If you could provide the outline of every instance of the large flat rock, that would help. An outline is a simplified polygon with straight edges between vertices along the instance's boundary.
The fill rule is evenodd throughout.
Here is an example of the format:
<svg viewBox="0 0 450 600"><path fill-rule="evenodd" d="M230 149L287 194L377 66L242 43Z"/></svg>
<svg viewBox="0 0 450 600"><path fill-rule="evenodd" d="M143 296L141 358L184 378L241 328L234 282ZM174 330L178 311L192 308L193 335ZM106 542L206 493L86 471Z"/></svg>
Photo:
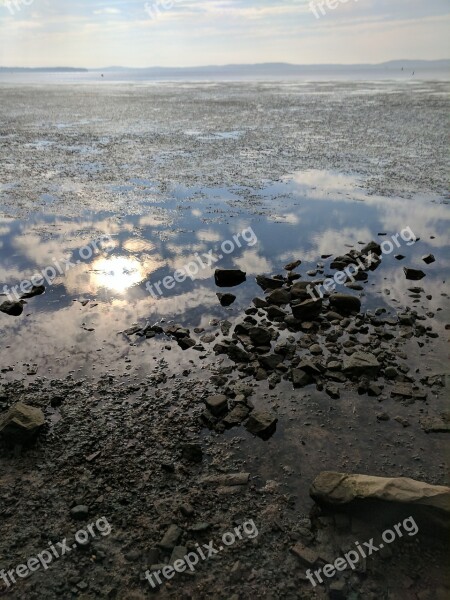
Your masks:
<svg viewBox="0 0 450 600"><path fill-rule="evenodd" d="M335 472L321 472L314 481L310 490L311 497L319 503L337 506L351 503L360 500L374 500L405 505L421 506L440 510L450 516L450 488L445 486L439 486L403 477L391 478L357 474L350 474Z"/></svg>

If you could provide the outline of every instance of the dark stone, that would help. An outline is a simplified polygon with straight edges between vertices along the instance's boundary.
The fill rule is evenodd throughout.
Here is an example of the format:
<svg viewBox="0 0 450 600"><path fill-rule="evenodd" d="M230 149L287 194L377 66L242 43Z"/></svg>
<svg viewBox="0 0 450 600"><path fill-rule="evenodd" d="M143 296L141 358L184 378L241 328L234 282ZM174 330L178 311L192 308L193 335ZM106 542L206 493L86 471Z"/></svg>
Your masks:
<svg viewBox="0 0 450 600"><path fill-rule="evenodd" d="M413 269L411 268L405 267L403 268L405 275L406 279L413 280L419 280L425 277L427 275L421 270Z"/></svg>
<svg viewBox="0 0 450 600"><path fill-rule="evenodd" d="M365 246L361 249L361 254L366 255L367 255L371 253L381 256L382 254L382 250L380 244L374 241L371 241Z"/></svg>
<svg viewBox="0 0 450 600"><path fill-rule="evenodd" d="M239 269L216 269L215 274L215 282L218 287L231 287L236 286L246 281L246 273Z"/></svg>
<svg viewBox="0 0 450 600"><path fill-rule="evenodd" d="M251 414L246 424L246 428L249 432L262 438L267 439L275 432L276 428L277 419L273 413L265 410L254 410Z"/></svg>
<svg viewBox="0 0 450 600"><path fill-rule="evenodd" d="M430 264L434 262L436 260L433 254L430 254L423 256L422 259L426 264Z"/></svg>
<svg viewBox="0 0 450 600"><path fill-rule="evenodd" d="M311 383L312 379L309 374L302 370L297 368L293 368L291 372L292 382L294 387L299 388L303 387Z"/></svg>
<svg viewBox="0 0 450 600"><path fill-rule="evenodd" d="M84 505L78 505L71 509L70 514L73 519L78 520L82 520L87 518L89 514L89 510L88 506Z"/></svg>
<svg viewBox="0 0 450 600"><path fill-rule="evenodd" d="M301 260L296 260L298 261L291 262L284 266L284 269L288 271L291 271L298 267L301 263Z"/></svg>
<svg viewBox="0 0 450 600"><path fill-rule="evenodd" d="M322 307L322 299L308 299L300 302L296 301L291 303L291 307L294 318L301 320L313 320L320 315Z"/></svg>
<svg viewBox="0 0 450 600"><path fill-rule="evenodd" d="M270 345L271 341L271 335L269 331L261 327L252 327L249 331L250 338L254 345L259 346Z"/></svg>
<svg viewBox="0 0 450 600"><path fill-rule="evenodd" d="M0 306L0 311L11 316L18 316L22 314L23 310L23 304L26 303L21 300L17 301L4 301Z"/></svg>
<svg viewBox="0 0 450 600"><path fill-rule="evenodd" d="M262 275L257 275L256 280L257 284L264 290L271 289L275 289L283 287L285 280L282 278L275 278L269 277Z"/></svg>
<svg viewBox="0 0 450 600"><path fill-rule="evenodd" d="M218 395L209 396L206 400L206 405L210 411L215 417L227 411L228 407L228 397L222 394L216 394Z"/></svg>
<svg viewBox="0 0 450 600"><path fill-rule="evenodd" d="M40 285L36 286L34 285L29 292L27 292L21 295L21 299L30 298L34 297L35 296L43 294L45 291L45 287L44 285Z"/></svg>
<svg viewBox="0 0 450 600"><path fill-rule="evenodd" d="M346 294L342 294L338 293L330 296L329 300L330 306L338 312L342 314L348 314L360 311L361 305L361 300L357 297L352 295Z"/></svg>
<svg viewBox="0 0 450 600"><path fill-rule="evenodd" d="M178 345L183 349L181 350L186 350L195 346L196 342L190 338L188 337L184 337L177 340Z"/></svg>
<svg viewBox="0 0 450 600"><path fill-rule="evenodd" d="M266 299L269 304L280 305L284 305L289 303L291 299L291 295L289 291L280 288L273 291L268 295Z"/></svg>
<svg viewBox="0 0 450 600"><path fill-rule="evenodd" d="M216 293L217 296L221 305L225 307L229 306L236 300L236 296L230 293Z"/></svg>

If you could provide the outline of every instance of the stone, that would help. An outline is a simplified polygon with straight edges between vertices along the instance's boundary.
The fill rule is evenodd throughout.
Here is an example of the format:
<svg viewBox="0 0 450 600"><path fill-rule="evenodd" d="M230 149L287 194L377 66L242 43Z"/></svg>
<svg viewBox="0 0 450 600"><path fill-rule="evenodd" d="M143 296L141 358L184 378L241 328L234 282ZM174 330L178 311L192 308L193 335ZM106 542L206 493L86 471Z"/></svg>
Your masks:
<svg viewBox="0 0 450 600"><path fill-rule="evenodd" d="M262 356L258 357L258 360L263 369L268 370L273 370L283 361L283 357L277 354L269 354Z"/></svg>
<svg viewBox="0 0 450 600"><path fill-rule="evenodd" d="M442 416L425 416L420 419L420 422L422 427L426 433L446 433L450 432L450 412L442 413Z"/></svg>
<svg viewBox="0 0 450 600"><path fill-rule="evenodd" d="M390 379L394 379L398 376L398 372L396 368L392 366L390 366L386 368L384 373L386 378Z"/></svg>
<svg viewBox="0 0 450 600"><path fill-rule="evenodd" d="M405 275L406 279L411 280L420 280L426 276L426 274L421 270L414 269L406 267L403 268Z"/></svg>
<svg viewBox="0 0 450 600"><path fill-rule="evenodd" d="M335 385L333 385L329 384L325 386L325 392L333 399L339 399L340 395L339 388Z"/></svg>
<svg viewBox="0 0 450 600"><path fill-rule="evenodd" d="M272 321L276 320L281 321L285 319L287 315L287 313L283 310L277 306L273 305L267 308L266 311L268 318Z"/></svg>
<svg viewBox="0 0 450 600"><path fill-rule="evenodd" d="M361 301L358 297L348 294L343 294L340 293L331 295L329 299L330 305L336 311L341 314L348 314L360 311L361 305Z"/></svg>
<svg viewBox="0 0 450 600"><path fill-rule="evenodd" d="M70 512L71 517L76 520L83 520L89 517L89 510L88 506L84 505L78 505L74 507L73 507Z"/></svg>
<svg viewBox="0 0 450 600"><path fill-rule="evenodd" d="M313 320L319 316L322 309L322 299L308 299L298 302L292 302L291 307L293 316L297 319L306 321Z"/></svg>
<svg viewBox="0 0 450 600"><path fill-rule="evenodd" d="M176 546L178 541L183 533L181 529L175 524L171 524L161 540L157 545L161 549L172 552Z"/></svg>
<svg viewBox="0 0 450 600"><path fill-rule="evenodd" d="M301 369L293 368L291 372L292 383L295 388L300 388L305 386L311 383L312 379L310 375Z"/></svg>
<svg viewBox="0 0 450 600"><path fill-rule="evenodd" d="M301 264L301 260L296 260L284 266L284 269L288 271L291 271L295 269Z"/></svg>
<svg viewBox="0 0 450 600"><path fill-rule="evenodd" d="M35 296L43 294L45 291L45 286L43 285L33 285L30 291L25 293L21 295L21 299L31 298Z"/></svg>
<svg viewBox="0 0 450 600"><path fill-rule="evenodd" d="M267 345L270 346L272 338L270 332L266 329L262 327L253 327L249 329L248 334L253 344L257 346L263 346Z"/></svg>
<svg viewBox="0 0 450 600"><path fill-rule="evenodd" d="M221 305L221 306L226 307L230 306L236 300L236 296L234 294L228 293L216 293L217 296Z"/></svg>
<svg viewBox="0 0 450 600"><path fill-rule="evenodd" d="M370 253L377 254L375 255L381 256L382 254L382 250L380 244L374 241L371 241L361 249L361 254L366 255Z"/></svg>
<svg viewBox="0 0 450 600"><path fill-rule="evenodd" d="M434 262L436 260L433 254L430 254L423 256L422 259L426 264L430 264Z"/></svg>
<svg viewBox="0 0 450 600"><path fill-rule="evenodd" d="M268 295L266 299L269 304L280 305L285 305L289 303L291 299L291 295L290 292L282 288L274 290Z"/></svg>
<svg viewBox="0 0 450 600"><path fill-rule="evenodd" d="M263 275L258 275L256 278L256 282L264 291L268 289L273 289L282 288L285 283L285 280L281 278L281 279L277 278L267 277Z"/></svg>
<svg viewBox="0 0 450 600"><path fill-rule="evenodd" d="M216 269L214 277L215 277L215 282L218 287L233 287L238 285L246 281L246 273L239 269Z"/></svg>
<svg viewBox="0 0 450 600"><path fill-rule="evenodd" d="M270 437L274 432L276 428L277 419L274 414L266 410L254 410L251 414L246 424L246 429L253 434L265 438Z"/></svg>
<svg viewBox="0 0 450 600"><path fill-rule="evenodd" d="M380 368L380 364L377 359L373 354L365 352L357 351L349 356L345 356L343 362L343 369L344 373L353 375L372 374L376 374Z"/></svg>
<svg viewBox="0 0 450 600"><path fill-rule="evenodd" d="M184 350L190 349L196 345L196 343L192 338L186 337L185 337L178 339L177 342L181 349Z"/></svg>
<svg viewBox="0 0 450 600"><path fill-rule="evenodd" d="M406 507L420 506L439 511L450 517L450 487L434 485L404 477L392 478L334 472L321 472L314 480L310 490L310 495L317 503L334 506L340 506L347 505L355 501L379 501L399 504Z"/></svg>
<svg viewBox="0 0 450 600"><path fill-rule="evenodd" d="M248 417L250 410L245 404L238 404L230 411L222 421L223 425L227 428L231 428L239 425Z"/></svg>
<svg viewBox="0 0 450 600"><path fill-rule="evenodd" d="M305 300L311 298L310 290L312 293L313 284L310 282L296 282L291 288L290 292L293 299Z"/></svg>
<svg viewBox="0 0 450 600"><path fill-rule="evenodd" d="M4 301L0 306L0 311L11 316L18 316L22 314L23 310L23 306L25 302L21 300L17 301Z"/></svg>
<svg viewBox="0 0 450 600"><path fill-rule="evenodd" d="M226 395L220 394L209 396L206 400L206 405L210 411L214 416L218 416L227 411L228 407L228 399Z"/></svg>
<svg viewBox="0 0 450 600"><path fill-rule="evenodd" d="M291 553L295 555L305 566L310 567L314 565L319 559L318 553L299 542L290 549Z"/></svg>
<svg viewBox="0 0 450 600"><path fill-rule="evenodd" d="M0 434L15 443L23 443L32 440L38 433L45 421L44 415L41 409L37 408L18 402L10 408L7 412L0 416Z"/></svg>
<svg viewBox="0 0 450 600"><path fill-rule="evenodd" d="M412 398L413 396L413 391L411 383L401 382L400 383L396 383L392 390L391 391L391 395L394 396L400 396L406 398Z"/></svg>
<svg viewBox="0 0 450 600"><path fill-rule="evenodd" d="M255 297L252 302L256 308L264 308L268 306L268 305L267 301L258 297Z"/></svg>

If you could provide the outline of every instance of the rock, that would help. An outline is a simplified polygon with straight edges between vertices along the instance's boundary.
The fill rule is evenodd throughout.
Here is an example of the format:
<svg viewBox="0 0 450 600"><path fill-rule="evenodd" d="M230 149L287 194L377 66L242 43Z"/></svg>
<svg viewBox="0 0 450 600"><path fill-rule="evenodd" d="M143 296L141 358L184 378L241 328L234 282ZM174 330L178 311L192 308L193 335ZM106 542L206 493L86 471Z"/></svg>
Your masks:
<svg viewBox="0 0 450 600"><path fill-rule="evenodd" d="M266 311L268 318L272 321L276 320L281 321L285 319L287 315L287 313L283 310L277 306L273 305L267 308Z"/></svg>
<svg viewBox="0 0 450 600"><path fill-rule="evenodd" d="M256 308L264 308L268 306L268 305L267 301L257 297L255 298L254 298L252 302Z"/></svg>
<svg viewBox="0 0 450 600"><path fill-rule="evenodd" d="M270 437L274 432L276 428L277 419L274 414L266 410L254 410L251 414L246 424L246 429L253 434L265 438Z"/></svg>
<svg viewBox="0 0 450 600"><path fill-rule="evenodd" d="M84 505L78 505L71 509L70 514L73 519L78 520L83 520L89 517L89 510L88 506Z"/></svg>
<svg viewBox="0 0 450 600"><path fill-rule="evenodd" d="M314 355L318 355L323 354L323 351L320 345L318 344L314 344L309 347L310 353Z"/></svg>
<svg viewBox="0 0 450 600"><path fill-rule="evenodd" d="M218 416L227 411L228 407L228 400L227 396L220 394L216 394L218 395L209 396L206 401L206 405L210 411L214 416Z"/></svg>
<svg viewBox="0 0 450 600"><path fill-rule="evenodd" d="M374 241L371 241L365 246L361 249L361 254L366 255L370 253L377 254L375 255L381 256L382 254L382 250L380 244Z"/></svg>
<svg viewBox="0 0 450 600"><path fill-rule="evenodd" d="M248 333L253 344L257 346L266 346L266 345L270 346L272 338L270 333L267 329L260 327L251 327Z"/></svg>
<svg viewBox="0 0 450 600"><path fill-rule="evenodd" d="M430 264L434 262L436 260L433 254L430 254L423 256L422 259L426 264Z"/></svg>
<svg viewBox="0 0 450 600"><path fill-rule="evenodd" d="M193 506L187 503L182 505L179 508L180 512L187 518L191 518L194 516L195 512Z"/></svg>
<svg viewBox="0 0 450 600"><path fill-rule="evenodd" d="M291 295L289 291L284 289L280 288L275 290L274 290L268 295L266 299L269 304L280 305L285 305L289 303L291 299Z"/></svg>
<svg viewBox="0 0 450 600"><path fill-rule="evenodd" d="M310 489L310 494L313 499L320 504L335 506L347 505L355 501L379 501L399 504L403 506L411 507L420 506L439 511L450 518L450 487L434 485L404 477L392 478L333 472L321 472L315 479Z"/></svg>
<svg viewBox="0 0 450 600"><path fill-rule="evenodd" d="M192 338L186 337L185 337L178 339L177 342L181 349L184 350L190 349L196 345L196 343Z"/></svg>
<svg viewBox="0 0 450 600"><path fill-rule="evenodd" d="M190 462L198 463L202 462L203 453L200 445L193 443L187 443L182 446L182 458Z"/></svg>
<svg viewBox="0 0 450 600"><path fill-rule="evenodd" d="M349 356L345 356L343 362L343 371L348 374L354 375L371 374L376 374L380 368L380 364L375 356L370 353L358 351Z"/></svg>
<svg viewBox="0 0 450 600"><path fill-rule="evenodd" d="M260 356L258 359L261 366L266 370L273 370L283 361L283 357L279 355L275 354L267 354L269 355Z"/></svg>
<svg viewBox="0 0 450 600"><path fill-rule="evenodd" d="M440 416L425 416L420 419L420 422L422 427L426 433L446 433L450 432L450 412L445 412Z"/></svg>
<svg viewBox="0 0 450 600"><path fill-rule="evenodd" d="M331 385L329 384L325 386L325 392L333 399L338 399L340 398L340 394L339 389L336 385Z"/></svg>
<svg viewBox="0 0 450 600"><path fill-rule="evenodd" d="M292 287L290 291L292 298L302 300L311 299L311 295L310 291L312 291L313 285L311 282L296 282Z"/></svg>
<svg viewBox="0 0 450 600"><path fill-rule="evenodd" d="M296 301L291 303L291 307L294 318L301 320L313 320L320 315L322 307L322 299L308 299L300 302Z"/></svg>
<svg viewBox="0 0 450 600"><path fill-rule="evenodd" d="M406 257L404 255L398 254L397 256L396 254L394 258L398 260L402 260Z"/></svg>
<svg viewBox="0 0 450 600"><path fill-rule="evenodd" d="M302 261L300 260L296 260L298 261L291 262L284 266L284 269L288 271L291 271L298 267L301 263Z"/></svg>
<svg viewBox="0 0 450 600"><path fill-rule="evenodd" d="M160 548L167 551L173 551L176 545L182 534L182 530L175 524L171 524L162 539L157 545Z"/></svg>
<svg viewBox="0 0 450 600"><path fill-rule="evenodd" d="M344 314L349 314L355 312L359 312L361 307L361 301L358 297L348 294L342 294L338 293L330 296L329 301L331 307L339 313Z"/></svg>
<svg viewBox="0 0 450 600"><path fill-rule="evenodd" d="M215 282L218 287L233 287L238 285L246 281L246 273L239 269L215 269Z"/></svg>
<svg viewBox="0 0 450 600"><path fill-rule="evenodd" d="M300 388L305 386L311 383L312 379L310 375L301 369L293 368L291 372L292 383L295 388Z"/></svg>
<svg viewBox="0 0 450 600"><path fill-rule="evenodd" d="M33 285L30 291L25 293L21 295L21 299L31 298L35 296L43 294L45 291L45 286L43 285Z"/></svg>
<svg viewBox="0 0 450 600"><path fill-rule="evenodd" d="M376 416L377 420L380 421L389 421L390 419L388 413L384 412L382 413L378 413Z"/></svg>
<svg viewBox="0 0 450 600"><path fill-rule="evenodd" d="M221 305L225 307L229 306L236 300L236 296L230 293L216 293L217 296Z"/></svg>
<svg viewBox="0 0 450 600"><path fill-rule="evenodd" d="M311 549L306 547L305 545L299 542L293 546L290 550L305 566L310 567L314 565L319 559L318 553Z"/></svg>
<svg viewBox="0 0 450 600"><path fill-rule="evenodd" d="M238 363L245 363L249 362L250 358L247 352L231 342L227 348L226 352L231 360Z"/></svg>
<svg viewBox="0 0 450 600"><path fill-rule="evenodd" d="M255 278L257 283L264 291L268 289L273 289L282 288L286 280L283 279L267 277L263 275L259 275Z"/></svg>
<svg viewBox="0 0 450 600"><path fill-rule="evenodd" d="M406 267L403 268L405 275L406 279L411 280L420 280L426 276L426 274L421 270L414 269Z"/></svg>
<svg viewBox="0 0 450 600"><path fill-rule="evenodd" d="M391 395L394 396L401 396L405 398L412 398L413 396L413 392L412 385L409 383L399 382L401 383L396 383L392 390L391 391Z"/></svg>
<svg viewBox="0 0 450 600"><path fill-rule="evenodd" d="M410 426L410 424L408 420L400 416L397 416L393 419L399 423L405 428Z"/></svg>
<svg viewBox="0 0 450 600"><path fill-rule="evenodd" d="M398 372L396 368L392 366L390 366L386 368L384 373L386 378L390 379L394 379L398 376Z"/></svg>
<svg viewBox="0 0 450 600"><path fill-rule="evenodd" d="M351 597L347 595L347 584L345 580L338 580L332 582L329 587L329 600L344 600L348 597L349 598Z"/></svg>
<svg viewBox="0 0 450 600"><path fill-rule="evenodd" d="M45 421L44 415L41 409L37 408L18 402L10 408L7 412L0 416L0 434L15 443L23 443L32 440L38 433Z"/></svg>
<svg viewBox="0 0 450 600"><path fill-rule="evenodd" d="M250 410L245 404L238 404L230 411L222 421L223 425L227 428L231 428L239 425L248 417Z"/></svg>
<svg viewBox="0 0 450 600"><path fill-rule="evenodd" d="M4 301L0 306L0 311L11 316L18 316L22 314L23 310L23 306L25 302L21 300L17 301Z"/></svg>

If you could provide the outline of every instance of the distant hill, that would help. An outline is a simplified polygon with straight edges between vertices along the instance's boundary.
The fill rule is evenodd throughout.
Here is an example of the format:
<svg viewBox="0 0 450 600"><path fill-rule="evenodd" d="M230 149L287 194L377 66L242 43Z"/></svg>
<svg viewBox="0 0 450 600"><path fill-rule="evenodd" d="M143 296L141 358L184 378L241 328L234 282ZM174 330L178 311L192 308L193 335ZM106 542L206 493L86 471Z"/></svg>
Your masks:
<svg viewBox="0 0 450 600"><path fill-rule="evenodd" d="M88 69L84 68L62 67L38 67L34 68L18 67L0 67L0 72L4 72L11 73L15 72L22 73L26 73L28 72L33 73L40 72L61 73L70 72L68 73L77 72L88 72Z"/></svg>
<svg viewBox="0 0 450 600"><path fill-rule="evenodd" d="M35 68L13 67L0 67L0 72L33 73L37 72L62 73L85 72L119 72L123 71L132 72L154 76L188 76L213 74L218 75L265 75L269 76L274 75L278 76L326 72L345 73L360 70L387 71L402 70L450 70L450 59L434 60L416 60L407 59L403 60L393 60L377 64L362 63L358 64L305 64L273 63L243 64L210 65L191 67L162 67L158 66L141 68L131 67L113 66L93 69L66 67L41 67Z"/></svg>

